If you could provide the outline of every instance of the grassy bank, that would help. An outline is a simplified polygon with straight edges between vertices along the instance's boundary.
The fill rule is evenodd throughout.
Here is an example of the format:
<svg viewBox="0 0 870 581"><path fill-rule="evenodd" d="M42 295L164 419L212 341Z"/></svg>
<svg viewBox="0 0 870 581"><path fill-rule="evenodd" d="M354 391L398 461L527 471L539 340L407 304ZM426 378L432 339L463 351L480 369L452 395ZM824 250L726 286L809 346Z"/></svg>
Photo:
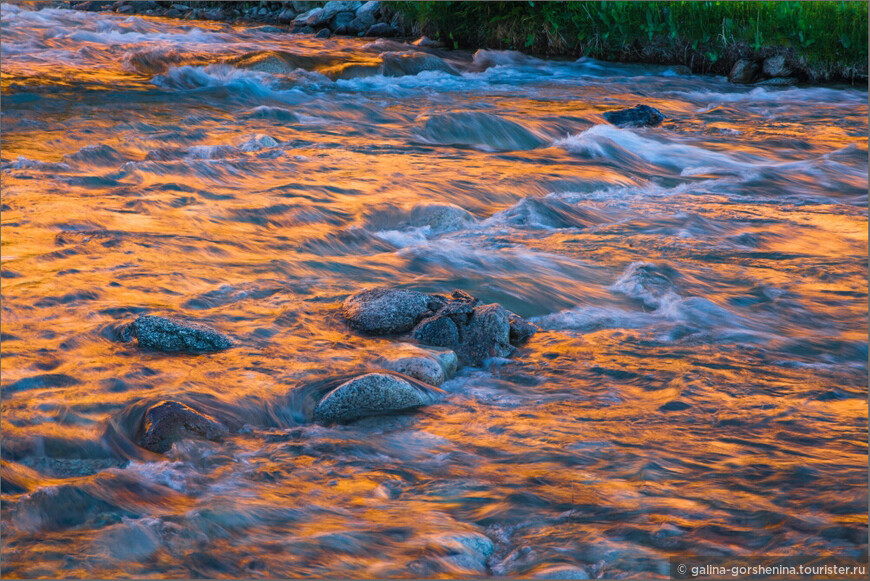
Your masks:
<svg viewBox="0 0 870 581"><path fill-rule="evenodd" d="M687 65L695 72L727 73L736 60L743 58L759 60L774 54L785 54L799 76L812 81L837 80L866 82L868 61L868 2L785 1L751 2L742 1L670 2L593 1L573 2L450 2L420 1L389 3L425 34L457 48L500 48L548 55L587 56L607 60Z"/></svg>

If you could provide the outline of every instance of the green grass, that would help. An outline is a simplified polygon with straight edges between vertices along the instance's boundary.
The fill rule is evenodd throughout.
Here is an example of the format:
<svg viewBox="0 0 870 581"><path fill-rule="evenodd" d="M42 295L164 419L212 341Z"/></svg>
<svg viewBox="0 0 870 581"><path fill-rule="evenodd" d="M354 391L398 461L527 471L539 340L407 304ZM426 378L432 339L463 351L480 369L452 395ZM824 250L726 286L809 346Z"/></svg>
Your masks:
<svg viewBox="0 0 870 581"><path fill-rule="evenodd" d="M786 52L804 75L818 79L866 79L868 44L868 2L786 1L749 2L745 1L666 2L594 1L570 2L450 2L420 1L416 2L390 2L391 6L418 23L423 32L456 48L504 48L551 55L588 56L602 59L689 65L695 71L725 72L738 57L762 58L776 52Z"/></svg>

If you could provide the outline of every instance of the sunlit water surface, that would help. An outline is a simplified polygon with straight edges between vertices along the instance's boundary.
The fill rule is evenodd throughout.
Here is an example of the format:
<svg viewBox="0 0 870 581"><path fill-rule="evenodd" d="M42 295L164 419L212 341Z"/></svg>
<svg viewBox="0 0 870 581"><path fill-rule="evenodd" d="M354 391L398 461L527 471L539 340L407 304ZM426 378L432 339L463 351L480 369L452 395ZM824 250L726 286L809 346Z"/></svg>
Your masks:
<svg viewBox="0 0 870 581"><path fill-rule="evenodd" d="M20 484L3 490L3 575L65 577L411 577L530 576L555 565L576 565L595 577L667 576L667 558L675 555L824 554L859 556L867 544L867 92L849 87L751 88L663 68L580 61L544 61L509 52L444 53L380 39L316 39L275 30L2 5L2 436L4 472ZM442 402L414 413L331 427L312 425L306 387L321 379L373 369L376 357L400 339L361 337L338 320L335 309L348 294L372 285L395 285L438 293L460 288L532 319L543 329L510 359L460 371ZM186 441L162 457L137 449L124 436L125 409L165 398L182 400L236 419L244 428L221 444ZM117 327L146 312L191 317L231 334L238 346L220 354L186 356L149 353L117 340ZM450 232L408 221L409 209L427 203L451 203L471 211L479 221ZM657 107L669 118L657 129L620 129L604 123L601 112L641 103ZM495 544L490 555L465 554L456 536L480 532Z"/></svg>

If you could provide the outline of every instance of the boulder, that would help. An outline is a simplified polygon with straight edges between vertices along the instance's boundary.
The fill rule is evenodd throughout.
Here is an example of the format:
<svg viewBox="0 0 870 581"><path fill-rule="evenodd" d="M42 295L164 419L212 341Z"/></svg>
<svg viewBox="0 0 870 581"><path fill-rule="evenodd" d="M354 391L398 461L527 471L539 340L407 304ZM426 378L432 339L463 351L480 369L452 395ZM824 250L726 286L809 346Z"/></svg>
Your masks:
<svg viewBox="0 0 870 581"><path fill-rule="evenodd" d="M385 360L382 365L385 369L403 374L414 378L434 386L440 386L446 379L444 370L441 364L437 361L429 357L421 356L411 356Z"/></svg>
<svg viewBox="0 0 870 581"><path fill-rule="evenodd" d="M166 352L174 352L197 353L218 351L232 347L233 343L228 337L208 327L198 324L158 316L144 315L137 318L130 327L129 334L137 339L139 346L148 349Z"/></svg>
<svg viewBox="0 0 870 581"><path fill-rule="evenodd" d="M175 442L191 438L218 441L228 434L228 430L225 426L209 415L199 412L184 404L176 401L163 401L147 409L143 417L137 437L137 444L153 452L162 454L169 450Z"/></svg>
<svg viewBox="0 0 870 581"><path fill-rule="evenodd" d="M365 36L376 37L392 37L396 35L396 31L389 23L381 22L373 25L366 30Z"/></svg>
<svg viewBox="0 0 870 581"><path fill-rule="evenodd" d="M327 14L323 8L315 8L301 15L297 16L293 23L300 22L308 26L315 28L326 26L332 16Z"/></svg>
<svg viewBox="0 0 870 581"><path fill-rule="evenodd" d="M535 333L539 329L535 325L526 321L521 317L509 311L509 339L511 344L517 345L525 341Z"/></svg>
<svg viewBox="0 0 870 581"><path fill-rule="evenodd" d="M409 290L376 288L362 291L353 295L344 301L340 309L341 314L350 326L361 332L379 335L401 333L411 330L425 315L430 314L429 297L423 293Z"/></svg>
<svg viewBox="0 0 870 581"><path fill-rule="evenodd" d="M440 391L435 388L425 389L420 385L415 385L399 377L384 373L371 373L350 380L340 385L325 395L315 407L313 417L316 422L323 424L349 421L368 416L399 412L434 403Z"/></svg>
<svg viewBox="0 0 870 581"><path fill-rule="evenodd" d="M349 29L355 32L363 32L367 30L376 23L378 14L381 7L380 2L376 1L370 1L363 4L355 13L355 17L349 26Z"/></svg>
<svg viewBox="0 0 870 581"><path fill-rule="evenodd" d="M476 307L467 325L462 331L462 335L460 343L455 350L461 362L472 365L479 365L491 357L507 357L514 351L510 343L510 325L508 311L498 304L490 304Z"/></svg>
<svg viewBox="0 0 870 581"><path fill-rule="evenodd" d="M414 46L425 48L443 48L444 44L442 42L436 41L429 39L425 34L411 44Z"/></svg>
<svg viewBox="0 0 870 581"><path fill-rule="evenodd" d="M330 27L334 30L338 31L337 30L343 27L347 27L355 18L354 12L344 11L345 12L340 12L334 15L330 23Z"/></svg>
<svg viewBox="0 0 870 581"><path fill-rule="evenodd" d="M317 7L322 3L315 1L293 1L289 3L297 13L301 13L312 9Z"/></svg>
<svg viewBox="0 0 870 581"><path fill-rule="evenodd" d="M436 56L417 51L406 51L404 52L386 52L382 54L382 75L389 77L396 77L410 75L416 75L424 71L438 71L453 75L460 74L442 59Z"/></svg>
<svg viewBox="0 0 870 581"><path fill-rule="evenodd" d="M789 77L792 73L791 68L787 65L785 55L779 55L771 56L763 61L762 70L766 76L775 78L784 77Z"/></svg>
<svg viewBox="0 0 870 581"><path fill-rule="evenodd" d="M728 80L733 83L744 84L750 83L754 81L758 73L758 66L755 62L745 59L739 59L733 66L728 76Z"/></svg>
<svg viewBox="0 0 870 581"><path fill-rule="evenodd" d="M413 330L413 337L421 343L427 345L452 348L458 345L459 341L459 333L458 328L454 321L449 317L436 315L422 320Z"/></svg>
<svg viewBox="0 0 870 581"><path fill-rule="evenodd" d="M330 30L328 28L324 28L317 32L316 37L317 38L330 38L331 34Z"/></svg>
<svg viewBox="0 0 870 581"><path fill-rule="evenodd" d="M330 19L340 12L349 12L354 13L362 7L363 3L360 1L329 1L324 4L323 9L329 20Z"/></svg>
<svg viewBox="0 0 870 581"><path fill-rule="evenodd" d="M645 105L639 104L632 108L605 112L602 116L610 123L617 126L643 127L641 126L658 126L664 119L664 115L655 108Z"/></svg>
<svg viewBox="0 0 870 581"><path fill-rule="evenodd" d="M298 14L292 7L288 6L282 10L278 13L277 18L277 22L284 24L290 24Z"/></svg>

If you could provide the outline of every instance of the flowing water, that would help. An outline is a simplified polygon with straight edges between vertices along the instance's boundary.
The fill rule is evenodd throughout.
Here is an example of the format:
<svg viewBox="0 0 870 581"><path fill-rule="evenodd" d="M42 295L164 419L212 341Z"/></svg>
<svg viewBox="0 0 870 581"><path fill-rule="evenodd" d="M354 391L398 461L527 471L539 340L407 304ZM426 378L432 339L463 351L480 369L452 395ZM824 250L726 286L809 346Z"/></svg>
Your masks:
<svg viewBox="0 0 870 581"><path fill-rule="evenodd" d="M2 401L4 577L411 577L532 576L562 564L582 568L592 577L668 576L667 558L682 555L867 555L867 91L848 87L742 87L664 67L540 60L516 53L439 51L388 40L315 38L273 29L2 5ZM374 369L377 357L404 339L359 336L335 315L343 298L377 284L444 293L459 288L532 319L542 330L510 358L464 368L446 384L443 401L418 411L329 427L311 423L311 392L321 381ZM132 445L129 425L144 406L168 398L186 402L241 426L223 443L184 441L161 457ZM158 355L119 340L118 328L143 313L184 316L231 334L237 347L209 355ZM601 113L641 103L659 108L668 119L658 128L618 128L604 123ZM431 219L429 204L455 204L475 215L471 224Z"/></svg>

